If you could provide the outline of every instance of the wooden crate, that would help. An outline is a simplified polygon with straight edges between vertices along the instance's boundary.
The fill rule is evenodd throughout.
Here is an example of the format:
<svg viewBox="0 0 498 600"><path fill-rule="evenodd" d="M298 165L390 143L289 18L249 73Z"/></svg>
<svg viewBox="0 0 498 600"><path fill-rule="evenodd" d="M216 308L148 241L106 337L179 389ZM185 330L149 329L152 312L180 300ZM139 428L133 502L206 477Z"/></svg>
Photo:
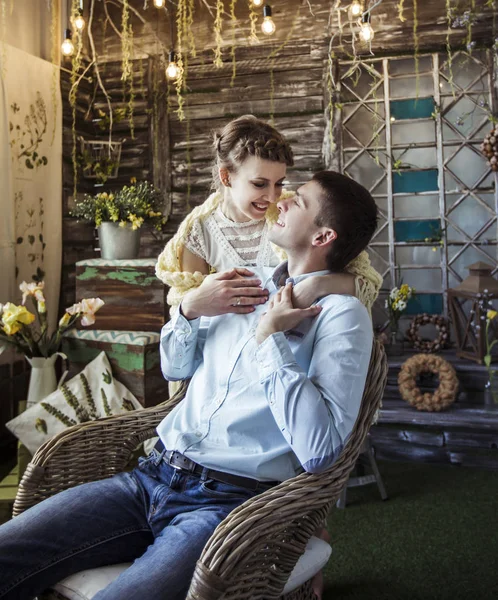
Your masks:
<svg viewBox="0 0 498 600"><path fill-rule="evenodd" d="M105 301L105 305L99 310L95 325L83 329L142 331L150 331L159 332L169 317L169 310L166 302L167 288L155 275L155 259L118 260L90 259L76 262L76 301L83 298L98 297Z"/></svg>
<svg viewBox="0 0 498 600"><path fill-rule="evenodd" d="M63 337L62 350L67 356L70 364L69 377L76 375L101 352L105 351L111 365L114 376L130 390L143 406L152 406L168 399L168 384L161 374L159 348L160 334L155 332L132 331L72 330Z"/></svg>

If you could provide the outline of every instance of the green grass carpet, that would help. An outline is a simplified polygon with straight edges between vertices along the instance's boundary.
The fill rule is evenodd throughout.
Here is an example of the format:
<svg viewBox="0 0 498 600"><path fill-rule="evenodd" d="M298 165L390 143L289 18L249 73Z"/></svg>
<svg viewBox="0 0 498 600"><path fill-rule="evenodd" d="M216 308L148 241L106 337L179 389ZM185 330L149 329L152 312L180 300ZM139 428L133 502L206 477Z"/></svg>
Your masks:
<svg viewBox="0 0 498 600"><path fill-rule="evenodd" d="M324 570L325 583L324 600L361 600L365 599L388 600L490 600L498 599L498 472L451 466L423 464L380 462L379 466L390 498L382 502L375 484L348 490L348 504L345 510L333 509L327 522L333 551L330 561Z"/></svg>

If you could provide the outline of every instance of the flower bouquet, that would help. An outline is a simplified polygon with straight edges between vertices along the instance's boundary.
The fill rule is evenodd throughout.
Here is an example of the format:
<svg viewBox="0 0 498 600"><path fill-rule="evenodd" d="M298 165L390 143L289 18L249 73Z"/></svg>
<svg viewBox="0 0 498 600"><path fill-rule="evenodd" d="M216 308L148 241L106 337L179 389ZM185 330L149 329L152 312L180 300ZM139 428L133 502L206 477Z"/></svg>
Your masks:
<svg viewBox="0 0 498 600"><path fill-rule="evenodd" d="M20 307L8 301L5 305L0 304L0 351L10 345L23 354L32 367L29 384L27 403L29 407L48 395L56 389L55 361L59 355L65 358L59 351L63 333L74 325L77 319L81 318L81 325L86 326L95 323L95 314L105 302L98 298L85 299L66 309L65 313L59 322L56 330L51 335L48 331L47 313L44 292L44 281L29 283L24 282L19 286L23 295ZM35 312L30 312L25 305L28 296L32 301ZM34 323L38 316L38 325Z"/></svg>
<svg viewBox="0 0 498 600"><path fill-rule="evenodd" d="M484 357L484 363L488 372L488 380L485 387L485 404L487 395L491 401L488 403L498 403L498 392L496 384L496 369L493 368L492 361L493 356L492 353L493 347L498 343L498 339L491 340L490 329L491 322L498 316L498 312L490 308L486 311L486 326L485 331L486 353Z"/></svg>
<svg viewBox="0 0 498 600"><path fill-rule="evenodd" d="M21 305L16 305L10 302L0 305L0 346L12 346L28 358L42 357L47 358L51 356L59 350L63 333L74 325L80 317L82 326L87 326L95 323L95 314L104 303L100 298L85 299L66 309L65 313L58 323L58 327L53 333L49 334L48 329L47 313L44 292L44 281L29 283L24 282L19 286L23 296ZM25 305L28 298L32 300L34 312L30 312ZM38 326L33 324L38 316Z"/></svg>
<svg viewBox="0 0 498 600"><path fill-rule="evenodd" d="M407 307L408 300L415 295L415 289L407 284L402 284L399 288L395 287L391 290L389 295L385 302L385 306L388 311L391 334L391 343L396 343L399 327L399 319L405 311Z"/></svg>
<svg viewBox="0 0 498 600"><path fill-rule="evenodd" d="M162 200L161 192L147 181L137 183L133 179L131 185L127 186L116 192L100 192L93 196L85 194L83 199L75 201L75 209L70 212L72 216L95 223L95 227L100 227L105 222L117 223L121 228L139 229L145 223L151 223L159 232L166 220L161 210Z"/></svg>

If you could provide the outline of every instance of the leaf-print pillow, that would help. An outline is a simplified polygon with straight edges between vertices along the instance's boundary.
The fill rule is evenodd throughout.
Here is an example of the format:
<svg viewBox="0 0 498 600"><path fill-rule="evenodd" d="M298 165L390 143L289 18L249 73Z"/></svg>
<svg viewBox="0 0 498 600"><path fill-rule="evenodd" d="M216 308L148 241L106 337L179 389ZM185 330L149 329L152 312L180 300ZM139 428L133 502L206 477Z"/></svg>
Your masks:
<svg viewBox="0 0 498 600"><path fill-rule="evenodd" d="M85 367L83 371L64 384L54 392L6 424L8 428L28 449L32 454L45 442L56 434L73 425L103 417L115 415L142 408L140 403L127 388L113 377L111 367L105 352L101 352L96 358Z"/></svg>

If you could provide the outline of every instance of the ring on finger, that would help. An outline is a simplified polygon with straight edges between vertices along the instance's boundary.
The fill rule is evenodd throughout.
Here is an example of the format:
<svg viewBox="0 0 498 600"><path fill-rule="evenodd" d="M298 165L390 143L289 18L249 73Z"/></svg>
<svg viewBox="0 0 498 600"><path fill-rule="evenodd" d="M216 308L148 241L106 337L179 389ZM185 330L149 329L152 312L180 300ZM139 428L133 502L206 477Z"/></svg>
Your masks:
<svg viewBox="0 0 498 600"><path fill-rule="evenodd" d="M234 303L233 302L233 306L239 306L241 303L241 297L237 297Z"/></svg>

